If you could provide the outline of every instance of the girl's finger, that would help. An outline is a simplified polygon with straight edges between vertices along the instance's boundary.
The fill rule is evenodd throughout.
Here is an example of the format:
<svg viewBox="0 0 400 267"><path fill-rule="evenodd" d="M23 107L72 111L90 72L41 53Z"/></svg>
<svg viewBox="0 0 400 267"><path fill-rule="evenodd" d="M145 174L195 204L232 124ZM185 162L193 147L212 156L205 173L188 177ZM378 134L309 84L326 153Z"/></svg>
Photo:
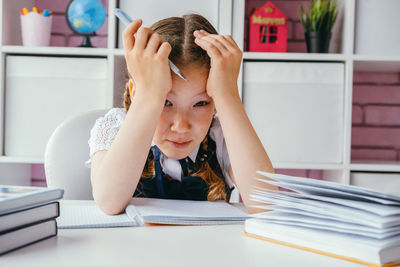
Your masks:
<svg viewBox="0 0 400 267"><path fill-rule="evenodd" d="M230 51L229 50L225 45L224 42L229 45L230 44L225 41L220 39L223 39L221 38L216 35L212 35L208 34L209 35L204 35L196 38L200 38L207 41L211 43L215 46L220 50L221 54L226 54Z"/></svg>
<svg viewBox="0 0 400 267"><path fill-rule="evenodd" d="M153 33L153 30L150 28L145 27L141 27L138 31L136 38L135 47L134 45L134 50L138 50L141 51L145 49L147 45L148 41L150 37Z"/></svg>
<svg viewBox="0 0 400 267"><path fill-rule="evenodd" d="M235 49L239 49L238 45L237 44L234 40L231 35L223 35L222 37Z"/></svg>
<svg viewBox="0 0 400 267"><path fill-rule="evenodd" d="M227 35L220 35L211 34L207 35L209 36L216 39L225 46L225 47L229 52L234 53L238 50L240 50L240 49L232 37L233 36ZM202 30L199 32L203 33L206 31Z"/></svg>
<svg viewBox="0 0 400 267"><path fill-rule="evenodd" d="M205 31L203 30L199 30L200 34L207 34L212 37L217 39L222 43L223 43L228 50L232 52L236 51L236 50L240 49L239 47L234 40L231 35L223 35L209 34Z"/></svg>
<svg viewBox="0 0 400 267"><path fill-rule="evenodd" d="M162 39L160 35L157 33L153 33L150 38L147 44L146 49L147 50L150 52L154 53L153 54L157 52L159 48L162 43Z"/></svg>
<svg viewBox="0 0 400 267"><path fill-rule="evenodd" d="M171 45L167 42L163 42L160 46L157 52L160 56L160 57L164 58L168 58L169 55L172 50L172 49Z"/></svg>
<svg viewBox="0 0 400 267"><path fill-rule="evenodd" d="M205 50L210 57L212 60L212 58L216 58L222 56L221 51L214 45L210 42L202 38L196 38L195 41L196 44L200 46L203 50Z"/></svg>
<svg viewBox="0 0 400 267"><path fill-rule="evenodd" d="M138 19L129 24L125 29L122 34L123 44L126 53L132 50L134 46L135 40L135 39L134 35L142 24L142 20L140 19Z"/></svg>

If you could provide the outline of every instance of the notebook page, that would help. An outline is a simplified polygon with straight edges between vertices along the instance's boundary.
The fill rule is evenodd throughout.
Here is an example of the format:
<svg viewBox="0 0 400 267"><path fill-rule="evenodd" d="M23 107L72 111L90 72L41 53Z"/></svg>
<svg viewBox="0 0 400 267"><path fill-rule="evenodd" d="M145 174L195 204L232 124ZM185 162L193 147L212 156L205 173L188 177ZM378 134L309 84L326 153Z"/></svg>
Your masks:
<svg viewBox="0 0 400 267"><path fill-rule="evenodd" d="M60 217L57 218L57 224L59 229L78 228L94 228L111 227L134 226L139 226L139 223L133 218L125 213L118 215L111 216L106 214L96 205L69 205L61 202L60 209Z"/></svg>
<svg viewBox="0 0 400 267"><path fill-rule="evenodd" d="M131 202L136 208L139 214L144 218L148 217L171 218L181 218L187 220L193 219L194 220L243 220L248 217L247 213L238 208L231 205L223 201L209 202L211 201L201 201L179 200L163 199L141 198L134 198Z"/></svg>

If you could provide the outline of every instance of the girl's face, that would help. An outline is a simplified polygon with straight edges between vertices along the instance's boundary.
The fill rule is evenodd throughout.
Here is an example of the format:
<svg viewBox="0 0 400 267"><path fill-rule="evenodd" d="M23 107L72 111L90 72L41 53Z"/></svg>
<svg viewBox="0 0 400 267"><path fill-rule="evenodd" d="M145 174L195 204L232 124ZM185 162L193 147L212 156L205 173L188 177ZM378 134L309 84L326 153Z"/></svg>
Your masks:
<svg viewBox="0 0 400 267"><path fill-rule="evenodd" d="M153 139L154 142L166 156L175 159L181 159L187 157L202 141L205 137L211 124L215 108L211 97L206 94L206 86L208 75L206 69L199 70L199 68L191 67L181 69L186 78L186 81L172 73L172 88L167 97L164 108L159 119Z"/></svg>

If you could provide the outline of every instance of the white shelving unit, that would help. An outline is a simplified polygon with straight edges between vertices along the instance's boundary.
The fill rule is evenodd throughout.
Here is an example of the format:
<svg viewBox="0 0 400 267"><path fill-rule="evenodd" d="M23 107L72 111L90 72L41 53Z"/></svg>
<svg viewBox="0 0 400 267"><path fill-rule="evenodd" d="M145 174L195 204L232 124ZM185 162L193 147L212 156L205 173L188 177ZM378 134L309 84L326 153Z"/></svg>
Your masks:
<svg viewBox="0 0 400 267"><path fill-rule="evenodd" d="M356 54L355 50L356 12L357 0L341 1L342 6L340 7L342 14L335 26L342 25L341 31L335 33L341 35L338 39L342 41L341 50L334 53L324 54L292 53L274 53L244 52L243 62L284 62L291 63L296 62L333 63L340 62L344 64L344 85L343 96L344 100L343 109L343 142L342 144L343 156L341 163L307 163L285 162L273 162L275 168L280 169L311 169L322 170L324 179L338 181L346 184L350 184L352 172L372 172L384 175L389 174L397 173L400 180L400 162L386 162L378 160L373 160L351 161L351 155L352 102L353 86L353 76L355 71L384 72L400 72L400 54L394 55L370 55ZM232 34L243 48L243 44L245 9L246 1L234 1L233 8L234 17ZM244 81L240 79L241 87L241 93L247 89ZM377 1L374 5L380 5Z"/></svg>
<svg viewBox="0 0 400 267"><path fill-rule="evenodd" d="M351 125L353 72L358 70L369 71L400 71L400 56L379 56L355 55L354 50L356 0L342 0L340 21L335 32L337 39L341 42L337 47L341 50L326 54L288 53L263 53L245 52L243 59L244 64L249 64L253 62L322 63L343 64L343 107L341 118L343 122L340 138L341 162L273 162L275 168L282 169L309 169L322 170L323 178L349 184L351 171L400 172L399 162L390 163L370 162L351 162L350 158L351 146ZM16 12L24 6L33 6L34 0L13 1L3 0L0 3L0 13L3 17L0 21L0 28L4 32L10 32L10 26L17 32L15 36L7 38L0 36L0 76L1 82L0 93L0 173L5 173L17 183L27 183L31 177L26 177L31 163L43 163L43 156L14 156L5 154L5 144L7 140L5 134L5 96L7 92L6 82L7 56L19 56L95 58L101 58L107 60L106 85L105 101L100 108L108 108L121 105L121 98L126 70L124 59L124 52L118 45L120 38L119 25L114 16L108 15L108 48L43 47L22 47L19 35L19 17L8 15L12 12ZM242 49L244 45L245 9L246 0L214 0L201 2L208 14L203 14L212 21L218 21L215 26L221 34L231 34ZM143 3L138 0L133 1L129 0L109 0L108 5L109 15L115 7L122 7L129 12L126 6L135 5L135 11L145 8L153 11L152 4L157 4L153 14L143 14L144 19L146 15L163 17L170 16L172 11L176 15L181 15L178 9L183 7L177 6L177 10L171 10L171 1L175 4L180 0L161 1L150 0ZM245 74L242 67L238 83L241 96L246 92ZM195 7L200 3L194 0L186 1L181 0L186 5ZM0 183L5 179L0 176ZM38 98L46 98L38 94Z"/></svg>

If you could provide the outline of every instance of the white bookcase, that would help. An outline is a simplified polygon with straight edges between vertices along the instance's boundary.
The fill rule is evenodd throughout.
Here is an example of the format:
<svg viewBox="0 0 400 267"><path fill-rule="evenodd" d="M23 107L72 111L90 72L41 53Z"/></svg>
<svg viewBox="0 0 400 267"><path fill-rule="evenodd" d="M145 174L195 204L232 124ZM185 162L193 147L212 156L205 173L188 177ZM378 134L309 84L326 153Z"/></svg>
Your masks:
<svg viewBox="0 0 400 267"><path fill-rule="evenodd" d="M280 169L314 169L323 171L323 178L349 184L352 172L400 173L400 166L398 162L387 163L369 162L350 162L353 72L358 70L373 71L400 71L400 55L364 55L355 53L356 0L341 1L339 20L335 26L330 54L284 53L263 53L245 52L241 71L238 82L240 93L251 120L256 122L262 140L267 148L272 145L268 142L267 136L275 136L277 144L285 144L284 138L291 138L287 132L279 137L279 130L293 130L293 125L309 125L306 130L298 131L298 136L292 140L291 147L284 147L277 159L271 154L274 167ZM5 180L4 174L16 183L27 183L30 178L27 171L32 163L43 163L43 155L36 151L44 150L43 143L38 142L33 151L20 129L26 130L26 125L32 124L35 114L47 114L49 124L41 120L41 131L30 133L31 142L42 139L63 118L88 109L120 106L126 70L120 36L121 26L112 14L108 16L108 48L42 47L22 47L19 35L19 17L9 15L25 6L33 6L34 0L12 1L2 0L0 8L2 36L0 50L0 77L1 81L0 94L0 183ZM10 93L10 60L21 57L25 58L32 57L46 61L46 58L59 60L61 69L67 67L69 59L62 63L62 58L91 62L102 61L104 74L100 79L104 82L104 88L96 92L98 99L86 107L81 105L76 109L72 100L77 92L64 89L60 91L65 94L65 105L70 105L72 110L58 109L44 110L46 102L53 101L58 91L50 92L37 90L37 94L32 93L32 103L28 107L37 110L26 116L16 105L23 103L24 91ZM144 2L139 0L109 0L108 7L109 15L115 7L121 7L134 17L141 16L146 21L152 21L166 16L181 15L189 11L196 11L206 16L217 28L221 34L231 34L242 49L244 44L245 10L246 0L210 0L206 1L186 0L149 0ZM324 93L318 92L320 86L316 85L304 94L296 94L297 99L284 98L283 91L273 91L269 86L268 75L263 76L263 71L279 66L285 69L285 65L294 71L300 69L314 73L322 66L335 77L329 81L333 89ZM266 98L270 95L285 102L275 104L275 108L281 108L279 112L284 112L284 106L289 103L298 113L295 121L290 121L290 115L278 126L279 114L270 114L271 109L258 100L262 97ZM318 110L319 105L312 100L313 94L323 102L325 106L329 106L329 99L335 99L333 105L322 110ZM84 101L94 97L91 90L86 88L80 95ZM317 130L323 121L334 121L334 125L325 124L324 129ZM291 157L287 154L290 149L296 149ZM307 90L306 82L298 90ZM300 152L308 147L310 151L304 151L305 158ZM75 74L71 79L79 78L79 74ZM266 122L274 125L263 124L263 116ZM298 123L303 118L305 123ZM360 180L358 175L354 181ZM279 151L275 146L272 150ZM28 146L25 151L22 146ZM7 153L12 150L17 153ZM281 81L286 77L280 76ZM289 74L286 78L290 82ZM268 90L261 90L265 86Z"/></svg>

